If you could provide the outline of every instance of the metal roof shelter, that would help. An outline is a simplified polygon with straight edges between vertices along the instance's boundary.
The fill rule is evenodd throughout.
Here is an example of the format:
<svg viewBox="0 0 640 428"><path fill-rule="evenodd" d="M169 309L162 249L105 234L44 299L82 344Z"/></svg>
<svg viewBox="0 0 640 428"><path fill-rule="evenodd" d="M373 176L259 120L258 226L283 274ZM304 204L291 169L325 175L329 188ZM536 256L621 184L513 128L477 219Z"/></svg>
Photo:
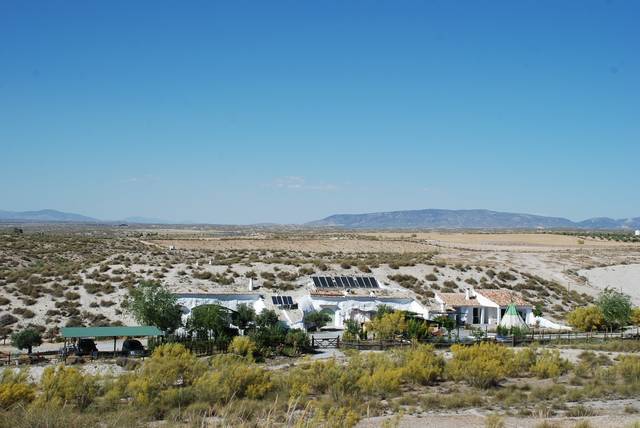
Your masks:
<svg viewBox="0 0 640 428"><path fill-rule="evenodd" d="M114 357L116 354L116 341L117 337L143 336L150 337L162 336L165 334L155 326L114 326L110 327L65 327L61 329L61 334L65 341L65 347L66 349L67 339L76 339L90 337L98 338L113 337L114 345Z"/></svg>
<svg viewBox="0 0 640 428"><path fill-rule="evenodd" d="M63 338L104 337L114 337L137 336L162 336L165 334L155 326L116 326L112 327L65 327L60 330Z"/></svg>

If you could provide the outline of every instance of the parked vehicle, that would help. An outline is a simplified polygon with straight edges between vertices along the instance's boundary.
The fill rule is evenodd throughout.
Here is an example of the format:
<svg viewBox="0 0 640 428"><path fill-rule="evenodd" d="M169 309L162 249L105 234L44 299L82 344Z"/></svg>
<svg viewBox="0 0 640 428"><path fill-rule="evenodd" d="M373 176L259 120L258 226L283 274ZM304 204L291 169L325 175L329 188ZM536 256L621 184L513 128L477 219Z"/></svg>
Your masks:
<svg viewBox="0 0 640 428"><path fill-rule="evenodd" d="M76 355L80 356L97 354L98 350L96 345L93 339L87 338L82 338L78 340L76 345L77 351Z"/></svg>
<svg viewBox="0 0 640 428"><path fill-rule="evenodd" d="M122 353L128 356L139 357L146 356L147 352L140 341L135 339L126 339L122 345Z"/></svg>

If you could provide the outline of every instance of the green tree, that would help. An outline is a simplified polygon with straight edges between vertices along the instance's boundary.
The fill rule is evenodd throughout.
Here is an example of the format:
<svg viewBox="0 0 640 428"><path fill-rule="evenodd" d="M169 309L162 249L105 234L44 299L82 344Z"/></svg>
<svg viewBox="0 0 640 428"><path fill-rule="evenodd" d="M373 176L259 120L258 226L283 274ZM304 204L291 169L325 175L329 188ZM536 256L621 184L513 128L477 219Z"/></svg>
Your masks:
<svg viewBox="0 0 640 428"><path fill-rule="evenodd" d="M181 321L182 313L178 304L176 296L160 285L160 284L148 281L141 281L137 287L131 290L128 298L123 305L134 317L136 321L142 324L155 326L165 332L171 333L181 326Z"/></svg>
<svg viewBox="0 0 640 428"><path fill-rule="evenodd" d="M232 316L233 323L237 326L243 331L252 323L255 322L256 314L254 308L247 304L243 303L239 304Z"/></svg>
<svg viewBox="0 0 640 428"><path fill-rule="evenodd" d="M632 311L631 301L629 296L610 288L606 288L599 296L596 302L598 307L600 308L604 317L605 324L611 329L625 327L630 323Z"/></svg>
<svg viewBox="0 0 640 428"><path fill-rule="evenodd" d="M231 313L229 309L215 304L196 306L192 311L188 323L187 328L191 331L197 333L199 337L205 338L213 338L217 341L223 342L228 339L231 340L230 333Z"/></svg>
<svg viewBox="0 0 640 428"><path fill-rule="evenodd" d="M259 328L272 327L276 325L279 321L277 313L273 310L263 310L260 314L256 316L256 323Z"/></svg>
<svg viewBox="0 0 640 428"><path fill-rule="evenodd" d="M537 304L534 308L532 312L535 317L542 317L543 313L541 304Z"/></svg>
<svg viewBox="0 0 640 428"><path fill-rule="evenodd" d="M451 337L451 333L454 329L456 325L456 323L454 319L450 317L445 315L442 315L435 318L434 321L441 325L447 332L449 338Z"/></svg>
<svg viewBox="0 0 640 428"><path fill-rule="evenodd" d="M13 346L21 350L26 348L31 355L33 346L38 346L42 344L42 339L41 334L37 331L33 329L28 328L21 331L14 333L11 337L11 342Z"/></svg>
<svg viewBox="0 0 640 428"><path fill-rule="evenodd" d="M319 330L326 325L331 321L331 317L328 313L321 311L312 311L314 312L309 312L304 315L304 324L308 326L312 326L316 329Z"/></svg>

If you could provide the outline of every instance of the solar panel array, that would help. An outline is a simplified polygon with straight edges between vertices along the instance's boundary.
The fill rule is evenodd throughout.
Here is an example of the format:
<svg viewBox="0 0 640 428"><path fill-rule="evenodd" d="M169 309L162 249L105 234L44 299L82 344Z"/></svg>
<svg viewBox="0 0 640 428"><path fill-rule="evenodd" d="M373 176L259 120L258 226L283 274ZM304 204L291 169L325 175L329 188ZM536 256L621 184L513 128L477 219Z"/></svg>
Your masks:
<svg viewBox="0 0 640 428"><path fill-rule="evenodd" d="M314 276L312 279L316 288L379 288L379 285L377 281L374 277L367 277L360 276L356 277L346 276L337 276L333 277L323 276Z"/></svg>
<svg viewBox="0 0 640 428"><path fill-rule="evenodd" d="M272 302L275 305L294 305L293 300L291 296L271 296Z"/></svg>

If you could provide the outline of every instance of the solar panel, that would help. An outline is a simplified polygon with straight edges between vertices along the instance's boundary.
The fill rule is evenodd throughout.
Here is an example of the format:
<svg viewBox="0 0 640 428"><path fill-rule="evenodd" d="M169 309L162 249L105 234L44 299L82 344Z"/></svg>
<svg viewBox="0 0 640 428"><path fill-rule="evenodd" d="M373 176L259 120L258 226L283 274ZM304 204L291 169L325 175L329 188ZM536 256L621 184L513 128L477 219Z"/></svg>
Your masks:
<svg viewBox="0 0 640 428"><path fill-rule="evenodd" d="M322 288L325 288L329 286L327 285L325 277L319 277L319 280Z"/></svg>
<svg viewBox="0 0 640 428"><path fill-rule="evenodd" d="M327 277L324 279L326 279L328 287L332 287L331 288L335 287L335 285L332 278L331 277Z"/></svg>
<svg viewBox="0 0 640 428"><path fill-rule="evenodd" d="M293 301L291 296L286 296L285 299L286 299L286 303L290 305L293 305Z"/></svg>
<svg viewBox="0 0 640 428"><path fill-rule="evenodd" d="M312 279L316 288L320 288L321 286L320 282L318 278L319 277L312 277Z"/></svg>
<svg viewBox="0 0 640 428"><path fill-rule="evenodd" d="M336 284L337 284L338 287L342 287L344 286L341 278L339 277L335 277L334 279Z"/></svg>
<svg viewBox="0 0 640 428"><path fill-rule="evenodd" d="M363 277L363 280L365 284L366 289L367 288L372 288L371 281L370 283L370 278L368 277Z"/></svg>
<svg viewBox="0 0 640 428"><path fill-rule="evenodd" d="M355 281L353 277L347 277L349 284L351 288L357 288L358 286Z"/></svg>
<svg viewBox="0 0 640 428"><path fill-rule="evenodd" d="M349 282L348 284L347 278L346 276L342 276L341 278L344 286L345 288L349 287Z"/></svg>
<svg viewBox="0 0 640 428"><path fill-rule="evenodd" d="M358 284L358 287L363 288L365 288L365 285L362 277L356 277L356 280Z"/></svg>
<svg viewBox="0 0 640 428"><path fill-rule="evenodd" d="M377 281L374 277L371 277L370 280L373 287L374 288L379 288L379 285Z"/></svg>
<svg viewBox="0 0 640 428"><path fill-rule="evenodd" d="M277 303L280 305L284 304L282 298L282 296L277 296Z"/></svg>
<svg viewBox="0 0 640 428"><path fill-rule="evenodd" d="M271 297L273 304L277 304L277 301L276 296L271 296Z"/></svg>

